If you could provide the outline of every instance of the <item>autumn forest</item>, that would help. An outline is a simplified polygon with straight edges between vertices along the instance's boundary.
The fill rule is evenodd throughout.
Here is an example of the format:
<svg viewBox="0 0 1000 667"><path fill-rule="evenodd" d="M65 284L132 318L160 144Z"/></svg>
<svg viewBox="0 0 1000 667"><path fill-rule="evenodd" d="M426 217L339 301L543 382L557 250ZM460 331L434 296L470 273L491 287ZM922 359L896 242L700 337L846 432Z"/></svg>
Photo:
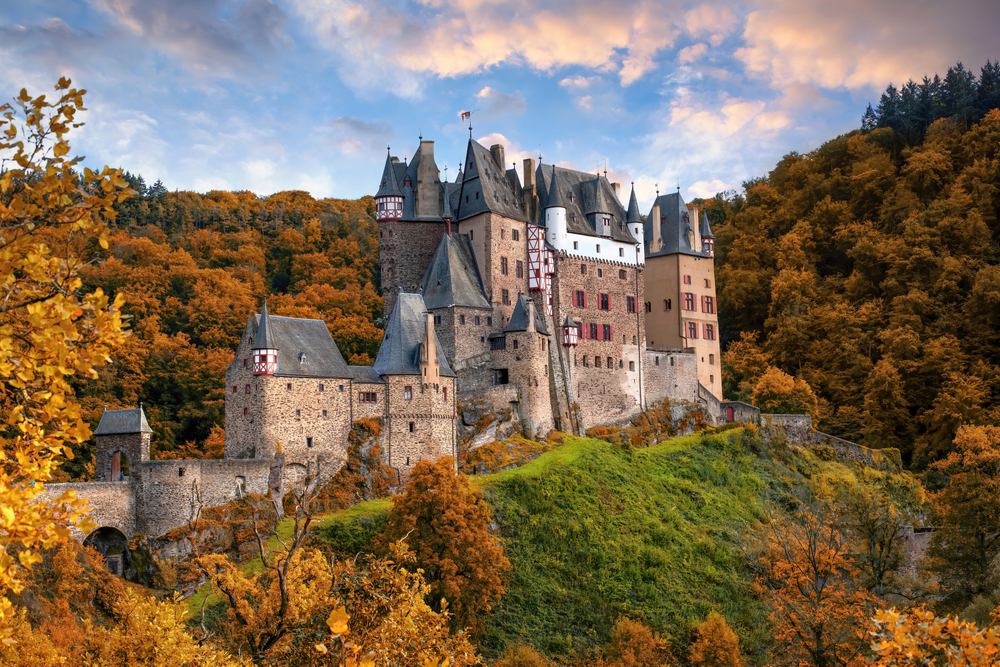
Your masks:
<svg viewBox="0 0 1000 667"><path fill-rule="evenodd" d="M105 410L142 405L153 429L151 459L222 458L226 370L249 315L264 301L275 315L323 319L349 365L371 365L384 335L375 200L316 199L307 192L170 191L152 174L85 169L70 147L85 94L63 78L48 97L26 92L0 109L0 271L8 296L0 305L0 665L49 665L447 665L652 667L994 665L1000 660L1000 65L989 62L977 75L958 64L941 76L889 88L859 116L859 127L808 152L787 154L767 173L701 203L715 230L724 395L773 413L807 412L818 430L860 445L867 459L847 459L826 446L798 447L760 423L673 422L669 405L656 406L630 423L577 436L553 431L539 441L517 436L416 466L404 490L378 456L379 420L360 420L350 433L348 463L323 487L312 477L277 502L253 494L197 519L171 537L188 545L174 563L140 535L129 546L145 559L142 582L109 575L99 553L70 537L69 527L94 528L78 498L40 502L45 483L94 480L94 431Z"/></svg>

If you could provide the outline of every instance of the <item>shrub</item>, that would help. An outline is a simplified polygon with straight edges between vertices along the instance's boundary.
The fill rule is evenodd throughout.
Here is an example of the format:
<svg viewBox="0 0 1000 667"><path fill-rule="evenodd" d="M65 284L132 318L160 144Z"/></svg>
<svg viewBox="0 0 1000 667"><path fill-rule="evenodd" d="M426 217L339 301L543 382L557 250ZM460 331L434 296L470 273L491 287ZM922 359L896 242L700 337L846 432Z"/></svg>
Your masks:
<svg viewBox="0 0 1000 667"><path fill-rule="evenodd" d="M743 663L739 648L739 639L723 617L713 611L695 630L696 638L690 653L690 662L693 667L742 667Z"/></svg>

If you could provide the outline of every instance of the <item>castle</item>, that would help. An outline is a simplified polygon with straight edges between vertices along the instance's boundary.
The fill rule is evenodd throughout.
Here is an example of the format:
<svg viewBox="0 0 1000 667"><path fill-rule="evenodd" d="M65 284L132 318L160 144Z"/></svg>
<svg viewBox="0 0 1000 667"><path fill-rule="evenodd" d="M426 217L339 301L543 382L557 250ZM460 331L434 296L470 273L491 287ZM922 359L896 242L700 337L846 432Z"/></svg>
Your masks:
<svg viewBox="0 0 1000 667"><path fill-rule="evenodd" d="M521 175L505 165L503 145L488 149L471 139L456 182L441 181L431 142L424 140L408 164L388 154L375 198L386 326L373 366L347 366L324 321L274 316L266 309L250 314L226 374L225 459L149 461L150 429L142 409L106 411L96 432L97 482L46 487L53 500L69 485L89 500L105 544L120 544L137 531L154 538L195 519L200 508L222 504L245 493L281 494L310 475L332 476L347 458L347 434L358 418L381 418L385 461L404 483L416 461L459 454L459 430L467 431L466 410L492 416L480 442L516 429L535 437L554 429L582 434L588 427L625 422L657 400L700 405L712 420L722 420L720 357L714 274L714 239L705 212L684 203L679 193L659 195L643 220L633 188L626 208L620 201L620 185L601 176L525 159Z"/></svg>

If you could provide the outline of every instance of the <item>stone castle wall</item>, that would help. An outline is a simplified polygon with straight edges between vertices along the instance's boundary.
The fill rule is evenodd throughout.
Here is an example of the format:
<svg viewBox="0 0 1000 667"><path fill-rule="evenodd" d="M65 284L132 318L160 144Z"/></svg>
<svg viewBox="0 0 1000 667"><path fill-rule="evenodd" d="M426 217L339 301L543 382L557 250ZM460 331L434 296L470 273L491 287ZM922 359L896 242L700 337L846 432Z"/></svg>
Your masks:
<svg viewBox="0 0 1000 667"><path fill-rule="evenodd" d="M384 316L388 319L400 291L411 293L418 292L426 268L430 263L446 228L444 222L419 222L379 221L378 225L379 233L379 246Z"/></svg>
<svg viewBox="0 0 1000 667"><path fill-rule="evenodd" d="M530 437L543 436L554 427L553 412L550 395L548 359L547 349L550 344L550 337L534 332L508 332L505 336L505 349L492 351L495 368L507 368L509 384L516 387L518 403L517 407L525 432Z"/></svg>
<svg viewBox="0 0 1000 667"><path fill-rule="evenodd" d="M53 502L57 500L67 491L73 490L78 498L86 499L91 518L101 527L112 527L122 532L127 538L132 536L136 529L135 514L135 487L130 482L80 482L78 483L51 483L45 485L45 492L41 494L40 499ZM71 535L82 542L85 536L75 525L71 527Z"/></svg>
<svg viewBox="0 0 1000 667"><path fill-rule="evenodd" d="M369 383L353 382L351 399L353 403L353 408L352 422L362 418L378 418L383 416L387 413L386 396L386 383ZM375 394L375 401L361 401L361 393L370 394Z"/></svg>
<svg viewBox="0 0 1000 667"><path fill-rule="evenodd" d="M386 463L398 471L403 483L408 478L410 470L420 459L435 460L443 456L455 456L455 432L456 426L455 399L455 378L445 377L438 378L438 384L422 384L420 375L386 376L388 401L392 407L386 417ZM411 398L406 399L406 390L409 386Z"/></svg>
<svg viewBox="0 0 1000 667"><path fill-rule="evenodd" d="M688 402L695 404L698 400L698 367L696 355L688 351L674 350L659 350L647 348L644 356L643 373L647 405L657 401L666 400L672 403Z"/></svg>

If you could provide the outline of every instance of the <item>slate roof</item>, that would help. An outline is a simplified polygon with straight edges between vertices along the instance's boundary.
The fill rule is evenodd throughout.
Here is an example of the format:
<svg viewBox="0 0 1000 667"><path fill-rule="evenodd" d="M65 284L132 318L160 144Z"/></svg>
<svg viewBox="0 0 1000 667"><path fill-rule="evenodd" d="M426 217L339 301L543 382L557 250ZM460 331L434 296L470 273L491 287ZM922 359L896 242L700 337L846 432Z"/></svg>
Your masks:
<svg viewBox="0 0 1000 667"><path fill-rule="evenodd" d="M420 375L420 354L426 323L427 308L421 295L401 292L397 298L385 330L385 334L373 367L374 371L381 376L392 375ZM436 336L439 364L439 375L445 377L457 377L449 365L439 339Z"/></svg>
<svg viewBox="0 0 1000 667"><path fill-rule="evenodd" d="M256 335L255 333L254 343L251 348L252 350L265 349L275 349L276 347L273 337L272 328L270 325L270 319L265 300L262 309Z"/></svg>
<svg viewBox="0 0 1000 667"><path fill-rule="evenodd" d="M608 215L611 219L611 238L620 242L637 243L627 228L623 228L627 215L617 198L610 183L605 177L555 166L540 164L536 170L537 191L539 199L539 220L537 224L544 225L544 210L551 205L559 205L560 198L567 212L567 232L593 236L602 236L595 226L598 219ZM551 186L554 178L558 187L554 191Z"/></svg>
<svg viewBox="0 0 1000 667"><path fill-rule="evenodd" d="M471 243L465 234L444 234L422 280L421 289L425 307L430 310L455 306L488 309L492 307L486 295Z"/></svg>
<svg viewBox="0 0 1000 667"><path fill-rule="evenodd" d="M270 339L270 346L277 351L278 362L275 376L350 378L350 372L339 350L323 320L283 317L268 315L266 322L267 326L266 331ZM263 327L260 325L263 315L254 314L258 335Z"/></svg>
<svg viewBox="0 0 1000 667"><path fill-rule="evenodd" d="M352 378L355 383L375 383L384 384L384 380L374 370L373 366L347 366Z"/></svg>
<svg viewBox="0 0 1000 667"><path fill-rule="evenodd" d="M398 177L390 153L387 158L380 183L380 187L375 196L375 197L392 196L404 196L398 181Z"/></svg>
<svg viewBox="0 0 1000 667"><path fill-rule="evenodd" d="M653 204L659 206L661 218L665 218L661 224L662 248L654 252L649 251L653 240L652 230L654 222L651 215L647 217L644 227L645 257L660 256L674 254L683 254L701 257L710 257L709 253L692 248L688 239L688 232L691 228L690 213L685 203L678 192L658 196Z"/></svg>
<svg viewBox="0 0 1000 667"><path fill-rule="evenodd" d="M507 177L505 167L496 165L490 151L471 138L468 144L463 173L462 189L460 195L457 220L462 220L478 214L489 211L517 220L529 222L521 206L521 198L517 196Z"/></svg>
<svg viewBox="0 0 1000 667"><path fill-rule="evenodd" d="M641 221L637 200L633 183L626 217L626 223L637 223Z"/></svg>
<svg viewBox="0 0 1000 667"><path fill-rule="evenodd" d="M714 234L712 233L709 221L707 214L707 210L703 214L700 230L700 234L702 238L707 238L714 239Z"/></svg>
<svg viewBox="0 0 1000 667"><path fill-rule="evenodd" d="M520 295L516 304L509 323L503 331L508 332L527 331L528 319L528 301L534 301L525 295ZM537 304L535 304L535 328L537 332L545 335L549 335L549 331L545 325L544 319Z"/></svg>
<svg viewBox="0 0 1000 667"><path fill-rule="evenodd" d="M141 406L133 409L105 410L94 435L134 434L139 433L152 433L144 412Z"/></svg>

